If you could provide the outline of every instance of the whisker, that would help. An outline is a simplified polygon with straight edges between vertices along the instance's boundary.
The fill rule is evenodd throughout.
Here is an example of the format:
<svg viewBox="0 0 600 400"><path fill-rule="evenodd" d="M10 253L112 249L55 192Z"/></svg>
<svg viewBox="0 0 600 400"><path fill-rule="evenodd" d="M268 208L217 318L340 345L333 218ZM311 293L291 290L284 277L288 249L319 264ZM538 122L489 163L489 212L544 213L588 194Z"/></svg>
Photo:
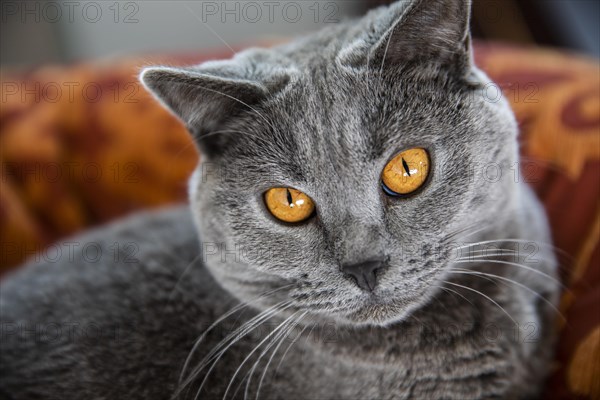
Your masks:
<svg viewBox="0 0 600 400"><path fill-rule="evenodd" d="M545 302L566 322L566 318L555 306L555 305L546 298L536 291L527 286L509 278L508 278L494 274L486 273L482 272L463 269L457 270L451 270L450 273L464 274L477 276L482 278L486 277L490 277L495 279L499 279L513 284L518 286L528 291Z"/></svg>
<svg viewBox="0 0 600 400"><path fill-rule="evenodd" d="M245 380L246 382L246 386L244 390L244 400L248 399L248 393L250 389L250 384L254 375L254 372L262 359L273 346L273 345L278 344L272 352L276 352L280 345L284 342L286 333L288 332L288 327L284 327L282 331L277 334L267 345L266 347L260 354L250 369L246 374L242 380L241 380L231 398L234 399L237 393L240 389ZM287 325L293 325L293 321L289 321L291 323Z"/></svg>
<svg viewBox="0 0 600 400"><path fill-rule="evenodd" d="M233 375L227 387L223 396L223 400L225 400L234 381L237 375L243 366L256 351L272 336L277 332L290 320L294 318L299 311L294 312L294 313L281 323L270 333L248 354L236 370Z"/></svg>
<svg viewBox="0 0 600 400"><path fill-rule="evenodd" d="M300 323L301 320L305 317L306 313L305 313L295 321L295 323L290 326L286 331L286 335L279 342L275 349L273 351L264 369L259 382L256 394L255 400L258 400L261 388L269 367L280 346L282 345L285 340L285 337L296 327L296 323ZM289 349L308 327L307 324L300 332L297 338L292 340L292 342L285 351L289 350Z"/></svg>
<svg viewBox="0 0 600 400"><path fill-rule="evenodd" d="M308 311L305 311L301 316L293 320L286 324L280 332L271 340L267 346L261 353L253 365L251 369L246 375L240 384L246 379L246 385L244 393L244 399L247 399L252 377L261 360L274 345L277 344L269 360L270 361L273 357L275 353L285 339L286 335L294 328L294 324L304 317ZM238 388L232 397L235 398L235 395L239 389L239 386ZM266 368L268 368L268 364L267 362Z"/></svg>
<svg viewBox="0 0 600 400"><path fill-rule="evenodd" d="M196 341L191 350L188 356L185 361L180 374L179 383L180 384L187 369L193 355L199 346L206 337L210 331L212 331L216 326L229 317L235 313L247 307L255 302L287 288L294 285L290 284L273 290L268 291L253 299L246 303L242 303L233 308L227 312L222 316L210 325L201 335Z"/></svg>
<svg viewBox="0 0 600 400"><path fill-rule="evenodd" d="M210 374L227 350L245 336L263 323L291 306L289 301L276 305L280 308L273 309L275 306L260 314L262 317L252 323L248 322L234 332L216 346L217 348L211 351L212 355L207 355L195 370L194 377L211 362L212 362L211 366L207 372L197 392L195 399L197 399ZM230 344L225 345L228 340ZM218 347L223 349L219 351ZM284 304L283 308L280 307Z"/></svg>
<svg viewBox="0 0 600 400"><path fill-rule="evenodd" d="M281 340L285 335L289 326L295 321L291 320L287 323L284 322L282 328L267 344L264 349L259 355L255 361L250 369L241 380L231 398L235 398L237 393L241 387L244 381L246 381L244 392L244 399L247 399L250 386L254 373L259 364L262 359L273 346Z"/></svg>
<svg viewBox="0 0 600 400"><path fill-rule="evenodd" d="M459 247L459 249L471 247L485 245L483 244L502 243L510 243L533 244L538 245L549 248L563 255L571 260L572 256L565 251L549 243L539 242L532 240L520 239L504 238L506 239L501 239L487 240L474 243Z"/></svg>
<svg viewBox="0 0 600 400"><path fill-rule="evenodd" d="M571 271L564 266L564 262L568 262L570 263L574 261L573 257L568 252L549 243L539 242L532 240L508 238L506 239L501 239L489 240L466 244L455 249L459 250L467 248L473 248L477 246L482 246L486 244L493 244L507 242L507 244L514 243L518 243L528 245L541 245L542 247L549 248L555 253L557 259L545 257L540 258L541 260L554 261L558 262L558 268L563 276L568 276ZM515 250L515 254L519 254L519 249ZM500 250L507 250L505 249L497 249Z"/></svg>
<svg viewBox="0 0 600 400"><path fill-rule="evenodd" d="M209 137L221 134L236 133L244 136L245 137L251 137L263 143L264 144L269 144L271 143L266 140L256 135L246 132L235 130L220 130L216 131L213 131L209 133L203 135L197 140L203 140Z"/></svg>
<svg viewBox="0 0 600 400"><path fill-rule="evenodd" d="M442 286L437 286L436 284L436 288L437 287L448 292L453 293L461 297L469 303L475 308L477 308L474 303L470 301L470 300L460 293L459 292L449 288Z"/></svg>
<svg viewBox="0 0 600 400"><path fill-rule="evenodd" d="M461 257L457 258L457 260L471 259L473 257L490 257L501 256L506 257L513 256L517 258L522 255L525 259L531 255L522 254L519 250L498 248L487 248L489 249L473 250L469 250L467 254ZM555 261L554 257L541 257L531 260L531 262L544 261L554 262ZM492 251L497 251L496 253L492 253Z"/></svg>
<svg viewBox="0 0 600 400"><path fill-rule="evenodd" d="M487 249L473 250L469 251L468 255L475 254L486 253L492 250L500 252L496 254L503 255L507 255L518 254L519 252L512 249L496 248L492 248L494 249Z"/></svg>
<svg viewBox="0 0 600 400"><path fill-rule="evenodd" d="M299 340L302 335L303 332L307 329L309 325L306 325L305 327L300 333L296 339L292 340L292 343L287 347L282 356L275 370L275 375L281 366L286 356L294 344ZM307 341L308 339L317 325L313 324L311 329L308 335L307 336Z"/></svg>
<svg viewBox="0 0 600 400"><path fill-rule="evenodd" d="M511 253L513 254L501 252L491 253L487 253L484 251L478 253L474 252L470 252L470 253L462 257L457 258L456 260L459 261L473 259L477 258L498 257L509 257L514 256L519 253Z"/></svg>
<svg viewBox="0 0 600 400"><path fill-rule="evenodd" d="M409 317L415 320L420 324L429 330L432 330L431 325L425 323L420 319L413 314L410 314Z"/></svg>
<svg viewBox="0 0 600 400"><path fill-rule="evenodd" d="M451 312L449 308L446 306L442 300L443 299L439 299L438 296L436 296L432 297L436 300L436 303L440 305L449 313ZM435 285L431 285L442 289L443 289L441 286Z"/></svg>
<svg viewBox="0 0 600 400"><path fill-rule="evenodd" d="M394 34L393 28L390 32L389 36L386 43L386 47L384 52L379 71L378 82L377 87L380 92L381 88L383 79L383 73L385 62L391 41L392 38Z"/></svg>
<svg viewBox="0 0 600 400"><path fill-rule="evenodd" d="M171 299L177 288L181 282L185 274L187 274L188 270L192 267L201 256L201 254L198 254L184 269L178 279L176 283L169 294L169 299Z"/></svg>
<svg viewBox="0 0 600 400"><path fill-rule="evenodd" d="M214 35L229 48L234 55L236 54L235 50L219 35L218 35L216 31L210 27L210 25L201 19L188 5L184 5L193 16L199 21Z"/></svg>
<svg viewBox="0 0 600 400"><path fill-rule="evenodd" d="M473 228L477 227L481 224L475 223L474 223L455 231L447 235L446 236L443 240L447 243L451 239L457 237L457 239L463 239L490 228L489 227L489 225L475 229L470 232L468 231ZM468 232L466 235L458 236L459 235L464 232Z"/></svg>
<svg viewBox="0 0 600 400"><path fill-rule="evenodd" d="M570 293L570 290L557 279L541 271L523 264L506 261L501 260L479 259L474 259L462 260L460 259L453 262L458 263L493 263L507 265L515 266L533 272L550 280L554 282L560 286L565 291Z"/></svg>
<svg viewBox="0 0 600 400"><path fill-rule="evenodd" d="M238 328L220 342L205 356L184 381L180 383L178 388L173 397L176 398L198 375L214 358L216 353L229 342L228 348L233 344L257 327L276 313L279 312L282 306L289 304L289 300L288 302L280 302L258 314ZM203 384L206 381L208 374L204 378ZM202 340L207 334L203 334L201 338ZM217 325L215 323L210 327L213 328ZM189 360L185 361L189 364ZM212 370L212 366L209 372Z"/></svg>
<svg viewBox="0 0 600 400"><path fill-rule="evenodd" d="M516 326L518 326L517 322L513 319L513 318L503 307L490 297L479 291L470 287L458 284L443 280L444 283L463 288L464 289L469 290L478 294L482 296L494 304L502 310L510 319L515 325Z"/></svg>

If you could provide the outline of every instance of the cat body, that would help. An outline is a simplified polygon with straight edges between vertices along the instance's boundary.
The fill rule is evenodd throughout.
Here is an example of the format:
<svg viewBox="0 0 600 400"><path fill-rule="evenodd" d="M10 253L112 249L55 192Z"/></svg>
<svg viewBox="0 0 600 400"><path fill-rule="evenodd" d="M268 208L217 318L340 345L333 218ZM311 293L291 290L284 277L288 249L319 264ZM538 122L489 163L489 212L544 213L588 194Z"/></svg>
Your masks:
<svg viewBox="0 0 600 400"><path fill-rule="evenodd" d="M252 49L225 60L188 68L155 67L144 70L141 81L185 123L196 139L203 159L190 182L190 207L143 214L73 239L80 244L68 260L32 263L2 282L0 297L2 325L0 394L12 399L57 398L133 399L190 398L349 399L433 398L442 399L532 398L539 393L551 359L557 294L556 263L543 210L530 189L509 173L518 161L516 122L505 100L488 101L483 90L490 80L472 64L468 28L469 2L456 0L403 2L371 12L360 21L339 25L272 50ZM399 151L416 146L427 148L433 170L420 190L409 196L388 196L381 187L381 171ZM265 207L263 193L274 187L291 187L309 195L317 206L314 215L295 225L278 221ZM344 271L345 264L378 259L376 286L366 289ZM84 243L93 243L101 255L97 260L84 252ZM501 173L489 178L489 162Z"/></svg>
<svg viewBox="0 0 600 400"><path fill-rule="evenodd" d="M179 374L195 340L219 317L240 303L217 284L198 258L201 249L187 206L155 214L145 213L64 242L78 244L78 250L90 243L101 247L102 258L93 263L83 251L73 251L70 263L37 263L24 268L2 284L2 353L0 393L11 399L169 399L178 389ZM515 330L507 316L498 312L487 300L467 291L462 293L474 305L466 308L461 297L441 291L432 302L405 321L388 327L347 327L324 323L305 329L299 337L300 327L288 335L274 358L261 388L260 398L278 399L495 398L527 398L535 394L550 360L552 338L536 332ZM243 338L218 363L206 383L200 398L221 398L236 369L253 349L285 319L279 317L262 329ZM536 311L526 309L536 302L509 287L498 287L483 280L483 287L473 286L496 298L522 326L535 322L536 329L548 331L550 321L538 319ZM244 313L237 313L205 337L197 361L229 334L259 313L250 308ZM136 243L136 253L124 252L116 263L114 243ZM205 375L201 374L179 398L193 398ZM255 361L253 356L231 388L233 393ZM252 399L263 370L257 369L249 391ZM69 254L69 245L63 245L61 252ZM289 346L282 363L278 365Z"/></svg>

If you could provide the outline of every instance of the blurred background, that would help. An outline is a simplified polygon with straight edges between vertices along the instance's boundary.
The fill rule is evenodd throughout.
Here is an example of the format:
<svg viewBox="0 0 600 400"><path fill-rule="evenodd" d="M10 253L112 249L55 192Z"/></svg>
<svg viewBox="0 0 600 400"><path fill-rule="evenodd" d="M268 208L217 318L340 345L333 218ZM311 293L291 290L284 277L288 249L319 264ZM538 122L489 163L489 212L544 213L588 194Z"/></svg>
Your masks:
<svg viewBox="0 0 600 400"><path fill-rule="evenodd" d="M97 58L148 53L187 52L226 46L241 47L248 44L301 34L347 18L360 15L370 8L391 2L387 0L352 0L242 1L175 1L159 0L125 1L102 0L98 1L1 1L0 63L3 67L26 68L46 63L66 63ZM596 0L473 0L473 31L475 37L522 44L536 44L568 48L596 57L600 56L599 39L600 2Z"/></svg>

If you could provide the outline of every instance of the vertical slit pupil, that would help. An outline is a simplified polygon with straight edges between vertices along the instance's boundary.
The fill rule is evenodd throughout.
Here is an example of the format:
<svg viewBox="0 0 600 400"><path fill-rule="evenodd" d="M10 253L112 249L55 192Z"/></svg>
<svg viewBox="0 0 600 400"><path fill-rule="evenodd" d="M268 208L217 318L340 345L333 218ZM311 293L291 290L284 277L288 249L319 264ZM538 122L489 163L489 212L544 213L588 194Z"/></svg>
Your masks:
<svg viewBox="0 0 600 400"><path fill-rule="evenodd" d="M289 205L292 206L293 204L293 200L292 195L289 189L286 189L287 193L287 200Z"/></svg>
<svg viewBox="0 0 600 400"><path fill-rule="evenodd" d="M403 157L402 160L402 164L406 172L409 177L411 176L409 167L407 163L404 159Z"/></svg>

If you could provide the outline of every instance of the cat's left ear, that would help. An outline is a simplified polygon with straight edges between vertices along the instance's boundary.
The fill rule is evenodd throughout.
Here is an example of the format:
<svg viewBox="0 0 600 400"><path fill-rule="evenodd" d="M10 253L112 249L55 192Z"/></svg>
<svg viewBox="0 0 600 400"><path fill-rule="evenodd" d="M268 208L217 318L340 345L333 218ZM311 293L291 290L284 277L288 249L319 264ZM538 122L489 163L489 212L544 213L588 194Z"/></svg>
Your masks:
<svg viewBox="0 0 600 400"><path fill-rule="evenodd" d="M374 68L410 65L441 65L457 67L464 72L471 67L471 50L470 27L471 0L400 0L392 5L374 21L375 36L371 33L370 37L375 37L374 43L370 43L363 59L364 63Z"/></svg>

